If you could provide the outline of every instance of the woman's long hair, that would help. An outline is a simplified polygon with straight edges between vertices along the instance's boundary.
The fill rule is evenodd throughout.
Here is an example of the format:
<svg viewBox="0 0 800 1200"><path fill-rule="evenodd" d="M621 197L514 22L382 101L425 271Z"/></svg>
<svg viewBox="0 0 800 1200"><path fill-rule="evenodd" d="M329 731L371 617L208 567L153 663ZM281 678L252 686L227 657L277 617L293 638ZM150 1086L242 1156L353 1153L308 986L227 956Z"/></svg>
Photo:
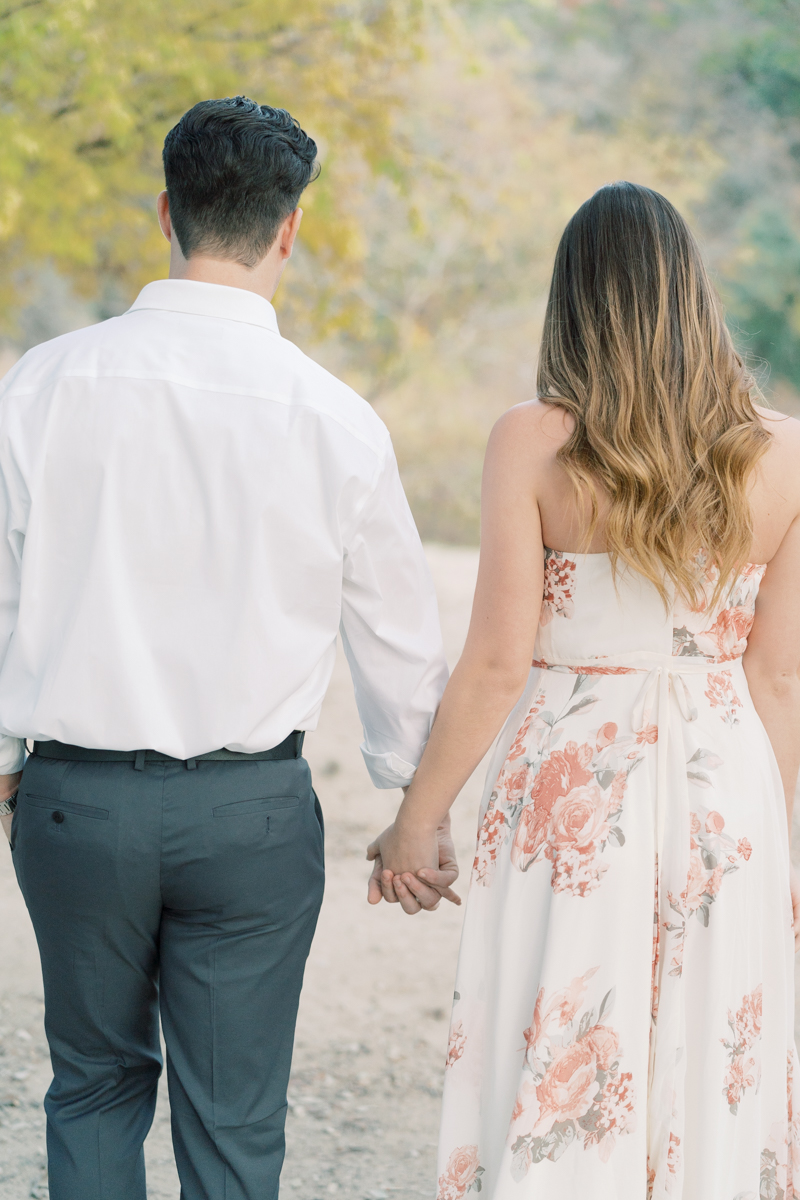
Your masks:
<svg viewBox="0 0 800 1200"><path fill-rule="evenodd" d="M575 419L574 430L558 456L591 515L584 547L589 545L598 523L598 488L609 501L604 533L613 569L626 564L647 576L669 604L669 583L694 606L699 599L698 551L705 550L704 563L719 570L714 601L747 560L753 535L748 493L752 470L770 442L750 399L757 386L734 347L696 243L683 218L663 196L647 188L623 181L601 188L573 215L558 246L543 332L537 382L540 399L566 409Z"/></svg>

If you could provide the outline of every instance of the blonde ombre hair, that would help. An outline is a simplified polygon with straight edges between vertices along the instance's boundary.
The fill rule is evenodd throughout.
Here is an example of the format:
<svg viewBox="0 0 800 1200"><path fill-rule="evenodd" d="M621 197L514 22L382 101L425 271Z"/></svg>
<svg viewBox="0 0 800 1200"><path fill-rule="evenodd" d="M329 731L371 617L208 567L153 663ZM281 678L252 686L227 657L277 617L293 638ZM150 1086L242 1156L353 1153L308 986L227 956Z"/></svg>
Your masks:
<svg viewBox="0 0 800 1200"><path fill-rule="evenodd" d="M698 551L705 549L704 564L719 569L714 601L745 563L751 548L752 524L747 492L753 469L771 440L752 405L756 384L735 349L694 238L677 210L659 193L626 181L602 187L578 210L567 226L558 247L544 325L537 382L540 399L572 413L576 427L558 455L590 517L584 547L588 547L599 523L598 491L609 501L603 533L614 571L625 564L647 576L669 604L669 581L693 606L699 602Z"/></svg>

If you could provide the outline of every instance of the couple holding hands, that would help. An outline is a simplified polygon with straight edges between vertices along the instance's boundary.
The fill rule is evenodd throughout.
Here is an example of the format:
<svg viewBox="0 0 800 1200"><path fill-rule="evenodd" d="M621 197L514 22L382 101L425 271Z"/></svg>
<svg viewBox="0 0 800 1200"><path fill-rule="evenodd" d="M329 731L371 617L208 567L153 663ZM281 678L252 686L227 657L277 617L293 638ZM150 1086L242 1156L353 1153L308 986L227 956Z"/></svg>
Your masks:
<svg viewBox="0 0 800 1200"><path fill-rule="evenodd" d="M239 97L196 104L166 137L159 223L171 246L170 278L148 284L126 314L35 347L7 374L0 391L0 813L41 952L53 1081L46 1098L50 1200L146 1200L143 1143L153 1118L164 1032L174 1143L183 1200L277 1200L283 1155L287 1081L303 971L323 895L323 817L302 752L303 733L315 728L341 632L364 729L363 756L376 787L405 789L395 821L372 845L369 896L415 912L458 899L448 811L468 777L490 752L459 961L444 1093L437 1200L735 1200L800 1196L800 1096L794 1039L793 959L798 893L790 867L788 830L800 756L800 425L765 407L728 333L696 244L683 219L659 193L627 182L602 187L570 220L558 249L540 349L537 399L507 411L492 431L485 461L479 574L466 647L448 682L433 588L385 426L363 400L281 337L271 302L301 223L300 196L316 170L316 145L287 113Z"/></svg>

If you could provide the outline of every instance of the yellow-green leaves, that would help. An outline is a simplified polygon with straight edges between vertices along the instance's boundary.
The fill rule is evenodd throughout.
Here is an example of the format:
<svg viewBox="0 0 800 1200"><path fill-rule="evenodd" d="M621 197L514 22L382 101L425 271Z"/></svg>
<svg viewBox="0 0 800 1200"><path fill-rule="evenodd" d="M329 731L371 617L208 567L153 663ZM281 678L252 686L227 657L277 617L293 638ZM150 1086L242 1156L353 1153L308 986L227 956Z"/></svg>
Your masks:
<svg viewBox="0 0 800 1200"><path fill-rule="evenodd" d="M89 298L110 281L121 295L131 296L143 282L166 271L167 251L153 218L153 201L162 184L160 153L164 135L186 109L202 98L246 93L263 103L289 108L321 145L328 177L335 175L335 163L351 159L375 170L402 168L402 155L390 135L397 72L417 54L421 11L419 0L172 0L8 0L0 15L0 318L9 329L22 292L20 271L47 262ZM307 193L304 238L346 266L361 253L356 230L337 191L324 179Z"/></svg>

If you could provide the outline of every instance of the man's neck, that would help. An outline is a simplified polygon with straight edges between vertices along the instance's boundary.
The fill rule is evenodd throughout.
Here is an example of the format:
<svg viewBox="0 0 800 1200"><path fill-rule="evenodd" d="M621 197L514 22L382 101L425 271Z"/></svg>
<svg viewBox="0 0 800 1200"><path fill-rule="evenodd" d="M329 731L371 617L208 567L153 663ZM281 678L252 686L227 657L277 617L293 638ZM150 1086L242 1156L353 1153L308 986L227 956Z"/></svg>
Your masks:
<svg viewBox="0 0 800 1200"><path fill-rule="evenodd" d="M271 302L278 285L285 260L281 260L270 252L256 267L250 268L234 261L195 255L186 260L181 254L171 254L169 278L196 281L249 290Z"/></svg>

